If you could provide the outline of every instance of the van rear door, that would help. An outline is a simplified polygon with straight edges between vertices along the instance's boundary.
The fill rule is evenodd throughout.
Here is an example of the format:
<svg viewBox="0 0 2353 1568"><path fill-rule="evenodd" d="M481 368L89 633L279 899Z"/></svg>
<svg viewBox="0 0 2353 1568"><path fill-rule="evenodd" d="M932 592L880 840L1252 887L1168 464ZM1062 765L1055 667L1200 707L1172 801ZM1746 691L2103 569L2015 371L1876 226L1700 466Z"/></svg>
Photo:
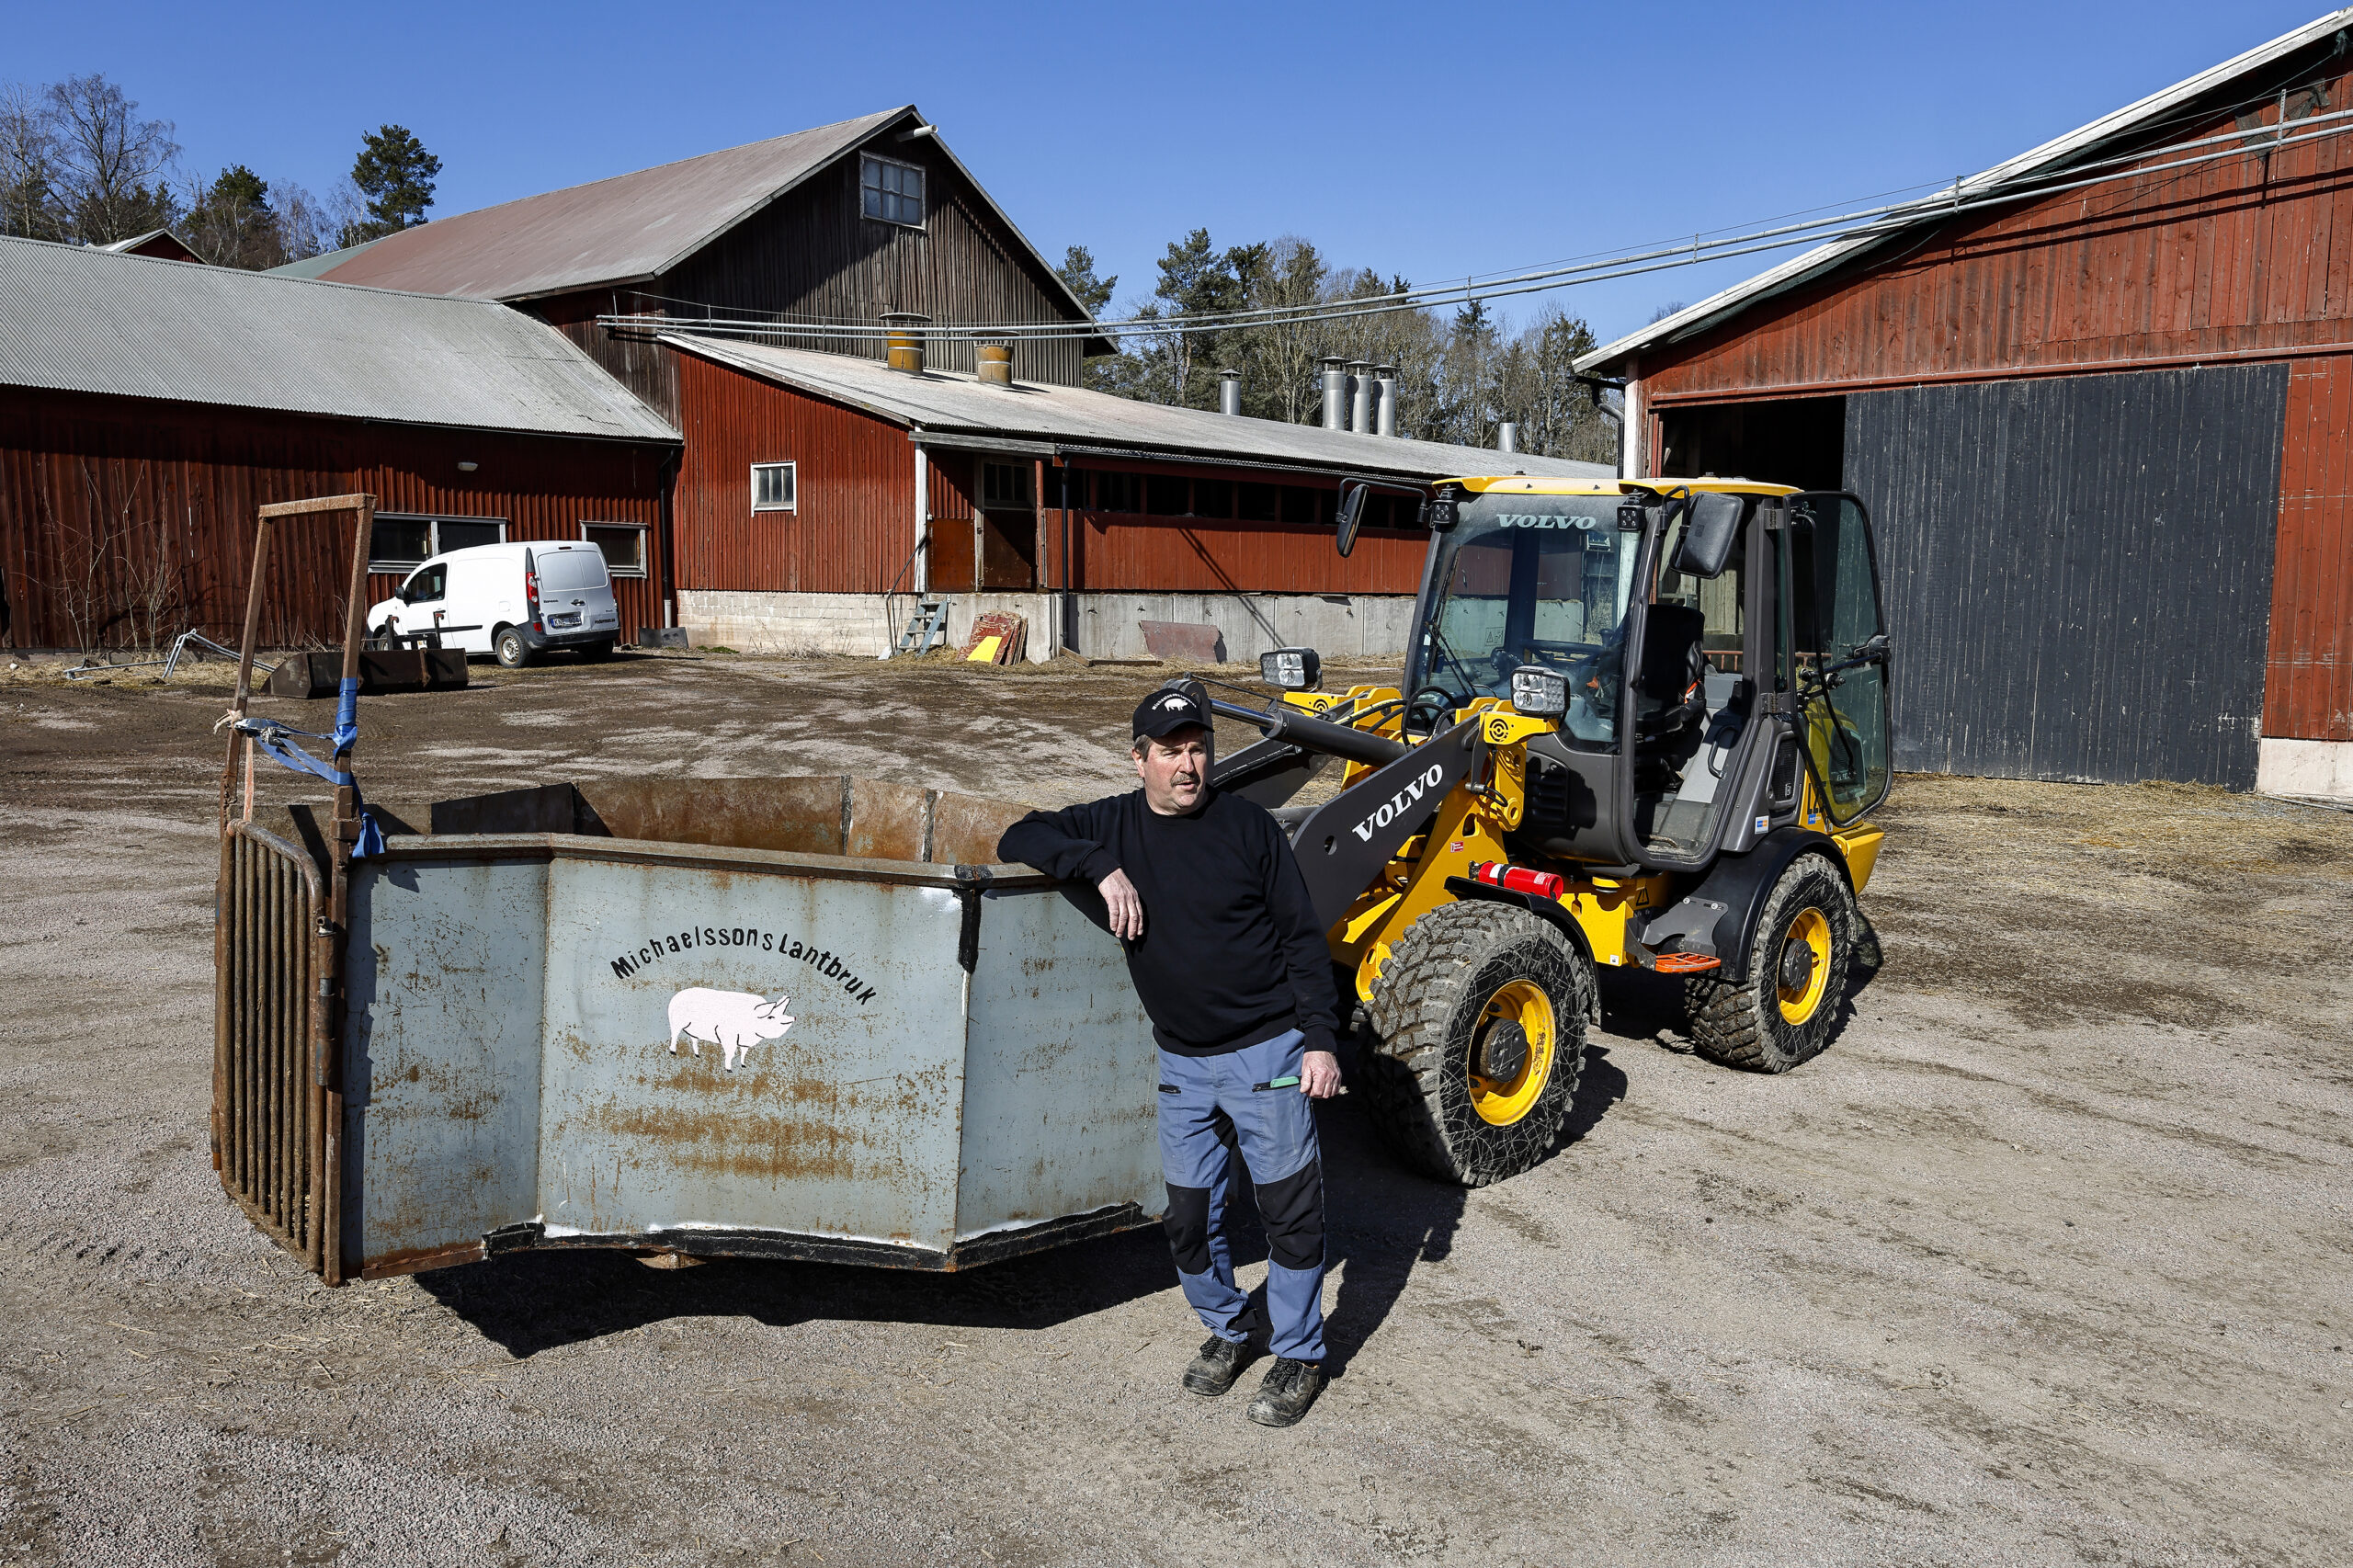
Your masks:
<svg viewBox="0 0 2353 1568"><path fill-rule="evenodd" d="M538 575L543 626L551 638L569 641L615 638L618 634L618 609L601 549L592 543L534 546L534 562Z"/></svg>

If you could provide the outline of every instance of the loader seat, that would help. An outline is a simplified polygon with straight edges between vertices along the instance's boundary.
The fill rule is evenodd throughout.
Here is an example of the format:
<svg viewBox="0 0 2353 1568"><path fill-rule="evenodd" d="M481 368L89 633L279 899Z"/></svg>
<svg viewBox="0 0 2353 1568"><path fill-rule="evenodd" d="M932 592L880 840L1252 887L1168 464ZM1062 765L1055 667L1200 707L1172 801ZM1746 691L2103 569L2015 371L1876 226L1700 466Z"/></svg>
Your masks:
<svg viewBox="0 0 2353 1568"><path fill-rule="evenodd" d="M1650 608L1641 666L1633 681L1635 735L1638 750L1677 736L1706 717L1705 679L1708 672L1703 651L1704 617L1699 608L1659 603Z"/></svg>

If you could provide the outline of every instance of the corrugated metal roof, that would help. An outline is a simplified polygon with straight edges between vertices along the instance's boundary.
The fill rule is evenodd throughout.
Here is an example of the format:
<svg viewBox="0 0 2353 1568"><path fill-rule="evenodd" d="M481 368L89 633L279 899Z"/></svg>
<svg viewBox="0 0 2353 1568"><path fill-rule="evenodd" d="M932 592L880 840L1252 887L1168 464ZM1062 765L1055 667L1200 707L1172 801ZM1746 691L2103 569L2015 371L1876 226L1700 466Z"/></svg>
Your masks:
<svg viewBox="0 0 2353 1568"><path fill-rule="evenodd" d="M1996 197L2004 186L2055 172L2079 156L2131 132L2234 78L2262 67L2353 24L2353 6L2334 12L1958 183L1957 188L1942 192L1916 216L1895 214L1869 233L1822 245L1596 349L1574 361L1575 369L1586 373L1645 347L1689 337L1717 325L1747 307L1810 282L1906 233L1947 221L1938 209L1942 204Z"/></svg>
<svg viewBox="0 0 2353 1568"><path fill-rule="evenodd" d="M662 274L892 122L915 112L904 107L444 218L385 237L329 269L335 281L432 292L519 300L599 285L643 280Z"/></svg>
<svg viewBox="0 0 2353 1568"><path fill-rule="evenodd" d="M678 349L927 432L1188 457L1221 458L1320 470L1431 478L1517 472L1555 477L1615 479L1614 466L1393 437L1381 437L1143 403L1082 389L1022 383L1008 389L983 384L972 377L934 370L913 376L875 361L849 356L674 334L660 339Z"/></svg>
<svg viewBox="0 0 2353 1568"><path fill-rule="evenodd" d="M358 244L329 251L267 269L270 275L308 278L317 278L374 244L381 243L381 239L361 242Z"/></svg>
<svg viewBox="0 0 2353 1568"><path fill-rule="evenodd" d="M0 384L457 427L676 441L676 433L553 328L494 302L394 292L0 237Z"/></svg>

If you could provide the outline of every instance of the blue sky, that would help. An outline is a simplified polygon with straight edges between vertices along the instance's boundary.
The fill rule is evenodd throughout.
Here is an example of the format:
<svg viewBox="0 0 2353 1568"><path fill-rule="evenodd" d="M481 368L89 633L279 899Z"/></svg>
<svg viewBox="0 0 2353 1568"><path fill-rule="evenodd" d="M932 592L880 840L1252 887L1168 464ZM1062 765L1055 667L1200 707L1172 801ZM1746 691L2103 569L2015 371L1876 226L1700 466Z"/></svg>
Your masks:
<svg viewBox="0 0 2353 1568"><path fill-rule="evenodd" d="M8 0L0 79L32 82L102 71L177 130L187 165L208 171L236 161L321 191L348 168L362 131L395 120L445 160L435 211L442 215L914 101L1042 251L1086 244L1128 298L1148 294L1164 243L1199 225L1222 244L1296 232L1336 260L1432 282L1741 224L1972 172L2321 15L2313 0L1928 5L1452 6L670 6L59 4ZM1610 336L1779 259L1768 256L1545 295Z"/></svg>

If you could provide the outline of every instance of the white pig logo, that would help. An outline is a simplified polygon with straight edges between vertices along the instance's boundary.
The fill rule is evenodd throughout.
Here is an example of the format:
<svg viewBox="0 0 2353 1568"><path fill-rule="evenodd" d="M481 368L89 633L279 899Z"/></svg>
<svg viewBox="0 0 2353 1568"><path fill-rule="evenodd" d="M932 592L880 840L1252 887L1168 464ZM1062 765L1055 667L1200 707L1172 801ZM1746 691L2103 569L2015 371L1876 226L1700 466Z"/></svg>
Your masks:
<svg viewBox="0 0 2353 1568"><path fill-rule="evenodd" d="M724 1069L730 1073L754 1044L782 1037L795 1020L781 1011L790 998L781 994L772 1002L758 994L695 987L678 991L669 1004L670 1053L676 1055L681 1036L692 1042L693 1053L699 1057L700 1042L709 1041L722 1049Z"/></svg>

